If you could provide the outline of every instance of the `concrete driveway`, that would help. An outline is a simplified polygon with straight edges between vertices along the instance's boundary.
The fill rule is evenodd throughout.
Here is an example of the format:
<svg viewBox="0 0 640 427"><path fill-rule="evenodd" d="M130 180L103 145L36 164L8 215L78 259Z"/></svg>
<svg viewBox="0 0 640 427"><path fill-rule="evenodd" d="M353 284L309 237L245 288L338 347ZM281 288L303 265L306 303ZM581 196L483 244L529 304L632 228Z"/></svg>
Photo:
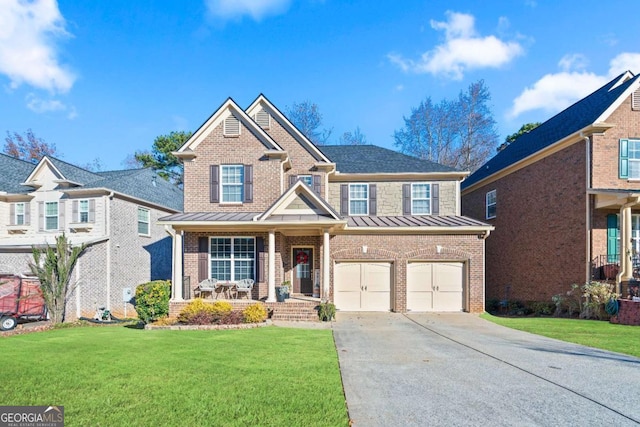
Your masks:
<svg viewBox="0 0 640 427"><path fill-rule="evenodd" d="M333 331L340 363L349 414L355 426L572 426L635 426L640 424L640 359L563 342L505 328L466 313L437 314L339 313Z"/></svg>

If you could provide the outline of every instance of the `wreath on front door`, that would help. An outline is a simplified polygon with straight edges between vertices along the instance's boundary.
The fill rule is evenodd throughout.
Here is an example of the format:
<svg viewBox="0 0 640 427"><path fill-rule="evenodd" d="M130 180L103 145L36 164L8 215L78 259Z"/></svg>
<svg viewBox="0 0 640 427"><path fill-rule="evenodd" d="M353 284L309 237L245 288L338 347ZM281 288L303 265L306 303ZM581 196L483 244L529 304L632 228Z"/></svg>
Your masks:
<svg viewBox="0 0 640 427"><path fill-rule="evenodd" d="M309 257L308 254L303 251L298 251L296 257L296 264L307 264L308 262Z"/></svg>

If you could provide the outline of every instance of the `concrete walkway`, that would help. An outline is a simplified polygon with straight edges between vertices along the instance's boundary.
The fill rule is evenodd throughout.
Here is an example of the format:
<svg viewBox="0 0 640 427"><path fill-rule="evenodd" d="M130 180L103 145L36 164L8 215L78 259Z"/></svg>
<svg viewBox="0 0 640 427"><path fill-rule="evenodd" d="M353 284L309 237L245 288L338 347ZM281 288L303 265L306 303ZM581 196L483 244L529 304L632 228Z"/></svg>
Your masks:
<svg viewBox="0 0 640 427"><path fill-rule="evenodd" d="M357 313L339 313L333 329L339 358L349 413L355 426L594 426L635 426L640 424L640 359L563 342L505 328L466 313L435 314Z"/></svg>

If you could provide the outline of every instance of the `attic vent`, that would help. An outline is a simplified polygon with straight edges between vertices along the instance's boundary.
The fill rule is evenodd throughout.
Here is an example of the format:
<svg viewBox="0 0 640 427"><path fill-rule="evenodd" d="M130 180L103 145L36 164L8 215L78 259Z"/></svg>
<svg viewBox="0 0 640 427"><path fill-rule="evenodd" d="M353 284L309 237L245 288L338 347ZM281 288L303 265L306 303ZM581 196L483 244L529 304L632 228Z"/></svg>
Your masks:
<svg viewBox="0 0 640 427"><path fill-rule="evenodd" d="M236 136L240 135L240 122L238 118L232 115L225 119L224 124L224 136Z"/></svg>
<svg viewBox="0 0 640 427"><path fill-rule="evenodd" d="M255 116L255 119L257 123L261 128L265 129L269 129L270 125L270 117L269 113L264 110L260 110Z"/></svg>
<svg viewBox="0 0 640 427"><path fill-rule="evenodd" d="M637 89L636 91L632 93L632 110L636 111L640 111L640 89Z"/></svg>

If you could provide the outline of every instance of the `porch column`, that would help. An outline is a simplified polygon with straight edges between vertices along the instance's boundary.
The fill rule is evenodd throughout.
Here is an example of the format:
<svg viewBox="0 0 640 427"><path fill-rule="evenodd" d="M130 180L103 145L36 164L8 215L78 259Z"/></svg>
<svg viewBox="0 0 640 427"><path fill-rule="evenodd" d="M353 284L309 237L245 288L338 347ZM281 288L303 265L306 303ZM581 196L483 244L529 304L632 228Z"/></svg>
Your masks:
<svg viewBox="0 0 640 427"><path fill-rule="evenodd" d="M323 232L323 262L322 285L322 300L328 301L330 297L330 247L329 230L325 229Z"/></svg>
<svg viewBox="0 0 640 427"><path fill-rule="evenodd" d="M268 239L268 291L267 302L276 302L275 291L275 230L269 230Z"/></svg>
<svg viewBox="0 0 640 427"><path fill-rule="evenodd" d="M172 261L173 259L172 272L172 299L175 301L183 301L183 238L182 231L174 231L172 234L173 240Z"/></svg>

